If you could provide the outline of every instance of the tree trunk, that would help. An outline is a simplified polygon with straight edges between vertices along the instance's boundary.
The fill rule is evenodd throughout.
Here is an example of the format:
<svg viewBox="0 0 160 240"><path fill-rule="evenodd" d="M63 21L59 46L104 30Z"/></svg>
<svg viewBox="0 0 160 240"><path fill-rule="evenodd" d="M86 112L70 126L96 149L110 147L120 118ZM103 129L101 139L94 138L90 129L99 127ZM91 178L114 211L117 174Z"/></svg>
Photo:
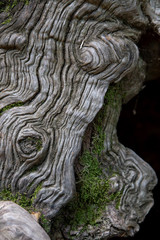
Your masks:
<svg viewBox="0 0 160 240"><path fill-rule="evenodd" d="M0 155L1 159L0 168L0 187L3 195L7 188L11 196L17 193L30 199L30 204L40 211L49 219L53 219L66 204L76 195L76 206L85 211L81 206L85 205L93 208L90 212L95 213L97 209L101 209L100 213L91 217L93 221L72 223L77 210L71 211L70 206L63 211L72 218L60 229L63 233L63 238L85 239L87 234L87 239L107 239L114 236L132 236L139 228L138 223L142 222L145 216L153 204L151 192L157 181L156 175L150 166L146 163L131 150L126 148L117 141L116 127L122 104L128 101L140 91L145 80L146 68L145 60L140 59L138 44L143 34L150 28L160 36L160 18L159 14L160 2L155 0L140 1L132 0L125 1L121 0L40 0L11 0L7 1L0 1L0 6L2 10L0 14L0 61L1 68L0 97ZM98 185L92 186L94 191L85 196L85 180L91 184L93 179ZM79 183L76 194L74 166ZM83 143L83 150L82 157L77 160ZM92 174L92 166L96 166L96 173ZM91 223L98 221L98 226L93 227ZM80 230L72 231L72 225ZM100 189L95 198L95 189ZM103 105L100 115L96 117ZM87 161L91 159L92 165ZM86 180L91 175L92 179ZM85 227L86 231L81 231Z"/></svg>

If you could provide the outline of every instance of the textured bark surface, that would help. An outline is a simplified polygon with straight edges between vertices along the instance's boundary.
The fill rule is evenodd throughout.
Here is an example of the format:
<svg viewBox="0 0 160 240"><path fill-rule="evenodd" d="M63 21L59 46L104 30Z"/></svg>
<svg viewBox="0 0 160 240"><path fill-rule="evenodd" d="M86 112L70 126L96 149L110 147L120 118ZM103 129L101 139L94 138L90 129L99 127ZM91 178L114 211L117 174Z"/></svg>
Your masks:
<svg viewBox="0 0 160 240"><path fill-rule="evenodd" d="M66 203L72 198L75 191L74 161L80 150L85 131L89 123L91 123L102 106L109 84L118 82L125 77L128 79L124 85L127 93L126 102L139 91L144 78L137 66L140 66L138 43L142 34L151 27L160 35L160 22L160 2L155 0L148 1L138 0L119 0L67 0L31 0L29 1L20 1L11 9L11 13L4 11L0 13L0 64L1 68L0 75L0 163L0 184L1 190L9 188L13 193L17 192L24 193L30 196L35 196L34 205L43 212L46 217L53 218ZM152 199L147 196L157 181L154 172L132 151L125 148L117 142L114 132L119 115L112 114L106 115L105 125L106 137L103 158L105 162L106 156L112 156L109 164L107 159L105 165L113 165L115 169L121 166L120 177L126 187L120 209L120 216L123 211L129 217L120 219L118 213L111 208L109 228L120 229L130 235L129 227L137 230L137 225L128 223L134 214L131 210L134 204L136 210L140 208L134 220L136 222L141 222L152 205ZM106 237L114 235L114 230L109 233ZM145 203L148 198L146 207L140 207Z"/></svg>
<svg viewBox="0 0 160 240"><path fill-rule="evenodd" d="M68 224L65 218L63 225L58 229L65 238L59 238L61 239L71 239L71 237L76 240L90 239L89 240L109 239L116 236L123 237L134 236L139 230L139 224L142 222L154 203L152 193L152 191L156 184L157 180L154 170L134 152L130 149L125 147L119 143L117 136L116 128L121 110L122 104L127 102L141 90L144 84L145 72L145 66L143 61L139 61L133 74L131 74L123 80L121 82L116 90L116 94L109 96L113 99L106 98L104 106L86 132L84 138L82 156L85 151L91 151L94 137L94 125L96 125L101 113L102 120L99 124L105 134L104 145L102 152L98 158L101 168L103 169L102 178L110 181L110 193L122 192L118 208L115 200L106 203L106 207L98 217L93 226L89 223L86 225L80 223L73 231L72 224ZM76 163L75 169L78 176L78 181L81 181L83 167L79 163L79 159ZM68 209L64 209L64 213L61 215L66 215L70 219L69 214L70 214ZM106 97L111 93L107 92ZM55 240L57 235L55 234Z"/></svg>
<svg viewBox="0 0 160 240"><path fill-rule="evenodd" d="M3 240L31 240L50 240L49 236L47 235L43 229L29 213L25 210L16 204L12 202L6 201L1 201L0 204L0 239Z"/></svg>

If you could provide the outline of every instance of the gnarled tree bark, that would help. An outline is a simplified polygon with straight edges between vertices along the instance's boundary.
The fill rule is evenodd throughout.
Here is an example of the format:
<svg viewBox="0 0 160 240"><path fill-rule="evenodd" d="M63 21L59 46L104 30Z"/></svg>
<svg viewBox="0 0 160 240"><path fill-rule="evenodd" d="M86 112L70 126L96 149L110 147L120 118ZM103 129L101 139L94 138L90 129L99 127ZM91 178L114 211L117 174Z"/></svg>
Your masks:
<svg viewBox="0 0 160 240"><path fill-rule="evenodd" d="M0 64L1 68L0 89L0 186L1 190L10 189L12 193L20 192L30 197L34 195L34 204L37 209L41 210L46 217L52 219L59 211L65 205L71 200L75 192L74 162L80 150L85 131L103 105L105 95L110 85L122 81L122 88L126 94L122 101L127 101L140 91L145 77L145 64L140 60L139 51L137 45L143 33L149 28L153 28L156 33L160 35L160 18L159 14L160 2L155 0L131 0L127 1L121 0L40 0L20 1L9 1L7 8L6 1L1 1L2 12L0 14ZM116 112L113 105L108 106L104 119L103 128L106 134L102 156L99 160L107 175L107 166L111 165L114 170L119 172L119 176L112 179L116 186L116 191L123 190L119 211L111 204L103 216L109 220L105 226L108 230L97 235L98 239L111 237L115 235L133 235L138 229L137 224L143 220L153 203L150 193L157 181L154 171L132 151L127 149L118 142L115 131L122 102L120 100ZM115 182L121 182L120 186ZM79 239L85 239L81 235Z"/></svg>

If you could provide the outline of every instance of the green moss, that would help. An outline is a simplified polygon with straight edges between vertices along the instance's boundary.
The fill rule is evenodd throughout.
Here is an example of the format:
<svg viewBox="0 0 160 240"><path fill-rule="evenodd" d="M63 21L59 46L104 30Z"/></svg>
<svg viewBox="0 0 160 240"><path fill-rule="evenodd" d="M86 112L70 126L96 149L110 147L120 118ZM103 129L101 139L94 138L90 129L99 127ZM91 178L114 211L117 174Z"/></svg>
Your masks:
<svg viewBox="0 0 160 240"><path fill-rule="evenodd" d="M47 233L51 232L50 231L51 225L51 220L48 220L42 213L40 219L40 224ZM42 187L42 182L35 190L31 198L31 202L33 206L34 204L35 199L36 201L37 195L41 189Z"/></svg>
<svg viewBox="0 0 160 240"><path fill-rule="evenodd" d="M12 20L12 16L11 12L14 7L19 3L22 2L27 5L29 4L29 0L10 0L6 1L0 1L0 12L4 12L8 15L7 16L6 20L1 23L1 24L5 25L3 24L7 24L11 22Z"/></svg>
<svg viewBox="0 0 160 240"><path fill-rule="evenodd" d="M64 223L67 222L71 226L73 230L79 228L77 227L83 226L82 232L86 229L88 225L95 225L97 220L101 215L104 210L108 204L114 203L115 207L119 209L121 198L124 190L112 193L111 188L111 183L110 178L114 177L114 173L113 169L110 170L108 178L104 176L101 165L99 160L101 157L104 146L105 135L103 126L106 114L108 107L112 107L117 111L122 102L123 97L121 85L117 84L116 86L112 86L108 91L105 97L105 103L103 107L96 117L93 125L94 129L94 136L92 137L92 141L91 148L87 151L84 152L80 159L80 165L84 167L78 179L76 195L72 201L66 206L64 213L67 217L65 217ZM62 219L60 214L60 220L57 218L58 225Z"/></svg>
<svg viewBox="0 0 160 240"><path fill-rule="evenodd" d="M7 24L11 22L12 18L10 17L9 17L4 21L3 20L2 24Z"/></svg>
<svg viewBox="0 0 160 240"><path fill-rule="evenodd" d="M27 5L29 4L29 0L6 0L8 1L4 0L1 0L0 3L0 7L1 13L3 11L8 12L12 10L18 3L22 2Z"/></svg>
<svg viewBox="0 0 160 240"><path fill-rule="evenodd" d="M37 151L40 151L42 148L42 139L38 138L40 139L37 139L36 144Z"/></svg>
<svg viewBox="0 0 160 240"><path fill-rule="evenodd" d="M36 197L42 186L42 184L40 184L36 189L33 194L31 198L27 197L27 194L21 194L19 193L13 194L10 189L5 189L0 192L0 200L7 201L11 201L17 204L29 212L30 213L39 211L34 208L34 204L33 204ZM41 225L47 233L49 233L51 224L51 221L45 218L46 217L42 214L40 218L40 223Z"/></svg>
<svg viewBox="0 0 160 240"><path fill-rule="evenodd" d="M103 175L102 170L98 161L91 153L85 152L81 159L81 164L84 164L84 168L82 172L81 178L81 182L77 186L77 194L73 201L67 206L67 211L74 217L69 220L69 224L75 229L79 226L85 227L88 225L92 225L96 224L96 219L100 217L107 204L108 204L114 201L116 208L119 208L120 200L123 192L118 192L112 194L111 189L110 178L114 175L111 175L108 179Z"/></svg>
<svg viewBox="0 0 160 240"><path fill-rule="evenodd" d="M80 163L83 167L80 177L80 181L77 185L77 193L74 199L68 204L66 208L69 214L69 216L66 221L71 225L73 229L77 229L79 226L83 226L83 232L87 225L92 225L96 224L96 220L101 216L102 212L106 207L106 206L113 201L117 209L119 208L121 198L123 191L119 192L112 193L111 188L111 184L110 180L114 175L113 171L108 179L104 175L99 161L98 160L102 153L104 147L104 143L105 135L103 131L102 124L102 120L100 115L99 115L96 122L94 126L95 132L92 143L92 147L90 151L84 152L80 159Z"/></svg>
<svg viewBox="0 0 160 240"><path fill-rule="evenodd" d="M116 107L121 103L124 97L124 95L121 85L121 83L119 83L115 85L110 87L107 92L105 96L105 102L107 106Z"/></svg>
<svg viewBox="0 0 160 240"><path fill-rule="evenodd" d="M42 187L42 184L40 184L35 190L33 194L31 195L33 196L28 197L26 192L22 194L18 192L14 194L12 193L10 189L5 189L0 192L0 200L8 201L12 201L16 203L25 209L30 212L33 211L35 211L34 204L34 202L36 198L38 193Z"/></svg>
<svg viewBox="0 0 160 240"><path fill-rule="evenodd" d="M30 198L28 198L26 194L21 194L19 193L13 194L10 189L5 189L1 191L0 194L0 200L8 201L12 201L19 205L25 209L30 212L33 210L32 203Z"/></svg>
<svg viewBox="0 0 160 240"><path fill-rule="evenodd" d="M92 144L93 146L93 150L92 148L93 155L94 153L96 157L100 156L104 147L105 134L102 128L101 123L102 125L102 120L100 116L98 116L96 124L94 125L95 135L93 137Z"/></svg>
<svg viewBox="0 0 160 240"><path fill-rule="evenodd" d="M13 103L9 105L8 105L0 110L0 115L6 111L12 108L17 107L23 106L25 104L22 102L16 102L18 103Z"/></svg>
<svg viewBox="0 0 160 240"><path fill-rule="evenodd" d="M102 179L101 177L102 173L99 163L95 157L91 154L87 152L82 156L81 162L84 166L84 167L81 178L81 183L79 189L79 196L80 202L84 203L93 204L97 204L102 203L104 194L108 189L109 186L108 181L104 181L103 177Z"/></svg>
<svg viewBox="0 0 160 240"><path fill-rule="evenodd" d="M32 195L31 201L33 205L34 203L34 202L37 197L38 192L40 191L42 187L42 182L39 186L38 184L38 187L37 187Z"/></svg>
<svg viewBox="0 0 160 240"><path fill-rule="evenodd" d="M47 233L49 233L51 228L51 220L46 219L46 217L42 214L40 218L40 224Z"/></svg>

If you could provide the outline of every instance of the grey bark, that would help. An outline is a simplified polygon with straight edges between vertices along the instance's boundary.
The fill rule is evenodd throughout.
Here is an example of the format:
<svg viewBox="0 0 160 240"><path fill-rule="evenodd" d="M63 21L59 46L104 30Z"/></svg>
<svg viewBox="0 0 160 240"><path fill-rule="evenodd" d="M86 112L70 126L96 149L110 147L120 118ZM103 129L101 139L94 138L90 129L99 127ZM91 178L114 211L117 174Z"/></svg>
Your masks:
<svg viewBox="0 0 160 240"><path fill-rule="evenodd" d="M16 204L12 202L6 201L1 201L0 204L0 239L3 240L45 240L50 240L49 236L46 233L43 229L29 213L25 210Z"/></svg>
<svg viewBox="0 0 160 240"><path fill-rule="evenodd" d="M0 15L0 64L1 68L0 87L0 107L1 111L0 118L0 190L11 188L12 192L26 193L30 196L41 186L35 200L35 206L43 212L46 217L53 218L63 206L67 204L73 197L75 190L74 162L80 150L84 134L89 123L91 123L102 106L104 101L104 97L110 85L126 78L128 79L124 85L128 94L126 101L139 91L144 78L138 68L140 60L137 44L142 34L151 27L160 35L160 2L155 0L140 1L132 0L125 1L111 0L53 0L30 0L28 4L21 0L11 11L11 15L4 11ZM112 158L111 164L117 168L121 165L121 178L126 187L125 196L121 203L120 212L128 213L126 223L123 216L121 220L112 207L109 214L110 227L115 229L119 228L128 233L132 216L131 208L134 204L136 213L135 222L141 222L153 203L151 197L148 201L147 207L137 210L146 200L157 180L154 171L132 151L127 149L118 143L115 133L115 128L119 115L115 116L113 112L113 120L106 117L105 128L107 138L105 142L105 150L103 154L103 161L105 165L110 164L105 160L108 155ZM131 177L134 170L139 178ZM137 188L137 179L141 179L140 184ZM115 234L111 232L105 237L110 237ZM134 222L133 229L137 229ZM133 192L127 189L133 188ZM139 77L135 79L136 73Z"/></svg>
<svg viewBox="0 0 160 240"><path fill-rule="evenodd" d="M85 225L81 224L73 231L71 225L64 223L60 228L60 230L66 238L60 238L63 239L70 239L71 235L75 240L81 240L86 239L90 240L109 239L116 236L123 237L134 236L136 232L138 232L140 228L139 224L143 222L154 203L152 193L152 191L157 182L156 174L152 168L134 152L130 149L122 145L118 140L116 129L120 114L122 105L127 102L140 91L142 90L145 78L145 63L140 59L134 72L124 79L123 79L119 85L120 91L117 91L117 95L114 95L112 102L105 101L106 106L103 110L102 129L105 134L104 147L102 152L98 159L103 170L103 178L109 179L111 187L110 192L122 192L122 194L119 207L117 209L115 201L107 202L106 207L98 218L95 225L88 225L84 231L81 231ZM83 146L83 151L88 151L92 146L92 142L87 141L93 136L94 127L93 126L97 122L98 115L89 127L85 134ZM81 172L83 171L77 160L75 169L80 181L81 179ZM69 214L67 209L67 212L63 214Z"/></svg>

